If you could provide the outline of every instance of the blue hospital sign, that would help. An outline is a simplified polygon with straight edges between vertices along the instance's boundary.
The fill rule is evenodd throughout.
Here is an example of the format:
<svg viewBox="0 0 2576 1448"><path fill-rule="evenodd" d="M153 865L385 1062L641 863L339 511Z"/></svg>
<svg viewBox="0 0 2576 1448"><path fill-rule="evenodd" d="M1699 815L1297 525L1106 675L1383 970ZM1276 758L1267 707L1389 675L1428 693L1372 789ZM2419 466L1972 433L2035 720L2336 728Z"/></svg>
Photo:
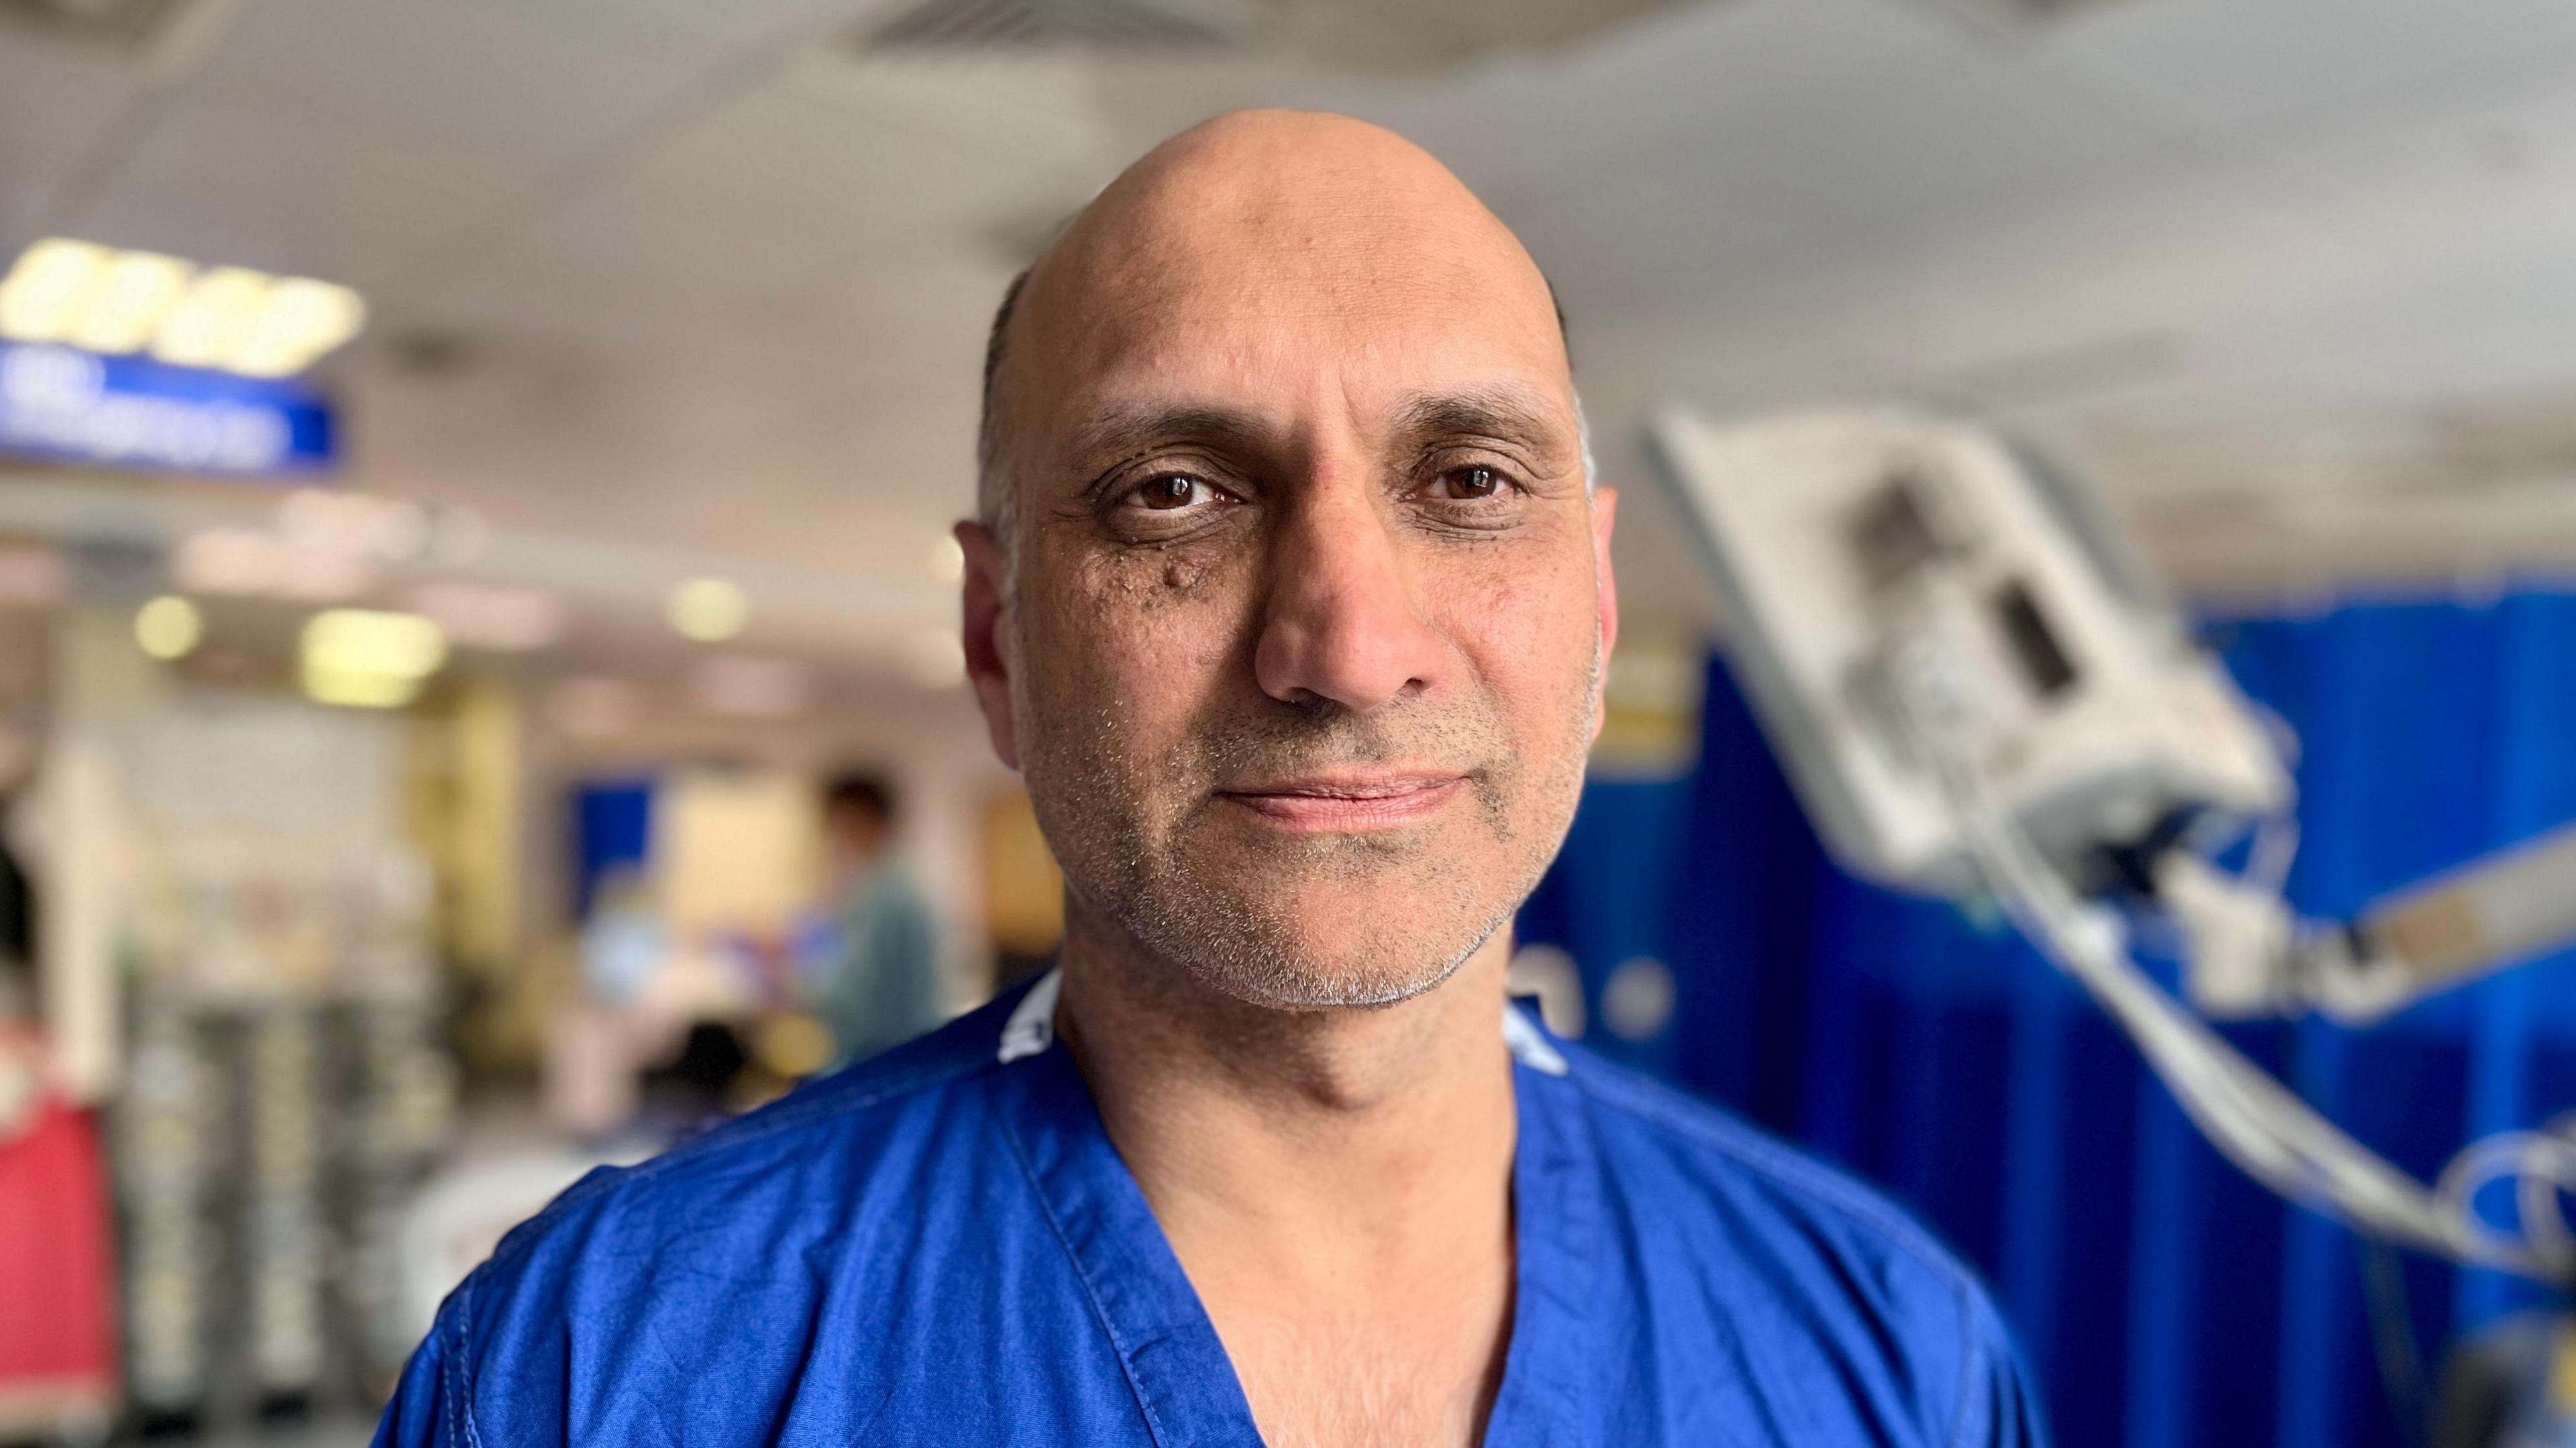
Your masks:
<svg viewBox="0 0 2576 1448"><path fill-rule="evenodd" d="M0 453L111 468L232 476L308 472L328 466L335 456L330 406L320 394L293 381L246 378L130 357L108 357L60 346L0 344Z"/></svg>

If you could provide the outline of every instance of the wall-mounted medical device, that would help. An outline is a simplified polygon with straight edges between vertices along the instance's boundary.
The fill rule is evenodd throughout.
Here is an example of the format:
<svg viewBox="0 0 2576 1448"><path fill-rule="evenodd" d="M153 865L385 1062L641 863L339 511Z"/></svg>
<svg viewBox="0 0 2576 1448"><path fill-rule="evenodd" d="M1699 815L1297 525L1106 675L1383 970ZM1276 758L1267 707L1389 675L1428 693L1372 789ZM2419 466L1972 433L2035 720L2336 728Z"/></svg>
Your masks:
<svg viewBox="0 0 2576 1448"><path fill-rule="evenodd" d="M2224 829L2282 810L2290 791L2273 746L2226 676L2190 641L2088 500L1990 433L1896 410L1794 415L1755 426L1713 427L1676 415L1654 434L1695 522L1729 616L1733 656L1828 844L1855 873L1902 889L1952 895L1974 879L1968 849L1951 805L1889 697L1909 634L1939 638L1969 709L1964 739L1989 787L2054 862L2083 872L2103 845L2143 842L2187 814Z"/></svg>
<svg viewBox="0 0 2576 1448"><path fill-rule="evenodd" d="M2318 1009L2364 1021L2429 991L2576 938L2576 828L2399 894L2349 924L2301 921L2280 899L2293 830L2288 731L2241 696L2086 494L1986 428L1900 408L1817 411L1723 425L1676 411L1653 424L1650 438L1727 612L1730 653L1758 715L1828 848L1853 873L1912 893L1991 899L2126 1030L2211 1141L2262 1182L2376 1234L2466 1261L2558 1280L2576 1277L2576 1243L2559 1208L2561 1188L2576 1188L2576 1134L2520 1131L2473 1144L2429 1187L2364 1148L2254 1065L2136 967L2127 942L2142 924L2174 931L2186 945L2189 993L2206 1014L2242 1015ZM2517 1220L2501 1227L2480 1212L2481 1187L2512 1181ZM2213 857L2251 832L2250 864L2230 872Z"/></svg>

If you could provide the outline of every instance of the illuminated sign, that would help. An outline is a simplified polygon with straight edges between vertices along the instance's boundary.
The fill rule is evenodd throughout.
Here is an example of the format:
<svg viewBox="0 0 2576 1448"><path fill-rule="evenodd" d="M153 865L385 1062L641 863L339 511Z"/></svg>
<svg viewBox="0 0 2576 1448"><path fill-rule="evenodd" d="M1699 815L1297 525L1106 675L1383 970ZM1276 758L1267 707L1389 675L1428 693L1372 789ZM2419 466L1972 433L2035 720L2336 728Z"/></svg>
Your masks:
<svg viewBox="0 0 2576 1448"><path fill-rule="evenodd" d="M0 452L100 467L235 476L309 472L328 466L335 456L331 411L322 395L294 382L239 377L132 357L104 357L70 347L0 343Z"/></svg>

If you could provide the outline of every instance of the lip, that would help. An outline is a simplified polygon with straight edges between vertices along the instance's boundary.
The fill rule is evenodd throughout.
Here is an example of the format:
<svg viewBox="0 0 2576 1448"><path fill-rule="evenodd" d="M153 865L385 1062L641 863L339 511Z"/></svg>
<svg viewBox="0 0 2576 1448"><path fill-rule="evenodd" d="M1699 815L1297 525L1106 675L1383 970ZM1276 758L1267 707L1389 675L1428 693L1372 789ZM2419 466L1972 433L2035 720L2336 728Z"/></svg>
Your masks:
<svg viewBox="0 0 2576 1448"><path fill-rule="evenodd" d="M1465 782L1462 775L1408 773L1323 776L1261 785L1257 788L1219 791L1220 797L1249 811L1275 827L1301 831L1348 833L1416 824L1443 807Z"/></svg>

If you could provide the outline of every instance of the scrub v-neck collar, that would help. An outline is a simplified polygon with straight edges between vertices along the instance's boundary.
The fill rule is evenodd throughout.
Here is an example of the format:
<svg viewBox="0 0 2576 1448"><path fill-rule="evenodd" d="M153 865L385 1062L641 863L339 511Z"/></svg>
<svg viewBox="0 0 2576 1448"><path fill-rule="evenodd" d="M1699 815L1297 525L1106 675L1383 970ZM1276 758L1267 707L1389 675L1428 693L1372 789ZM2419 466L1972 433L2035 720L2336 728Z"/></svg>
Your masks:
<svg viewBox="0 0 2576 1448"><path fill-rule="evenodd" d="M1086 1082L1051 1028L1058 977L1051 971L1021 1000L998 1044L993 1097L997 1113L1125 1371L1154 1439L1162 1448L1260 1444L1261 1440L1231 1361L1139 1186L1108 1136ZM1597 1263L1601 1189L1588 1115L1562 1055L1516 1008L1506 1007L1505 1035L1513 1051L1517 1126L1513 1163L1514 1307L1503 1377L1482 1439L1486 1447L1578 1441L1586 1381L1583 1349Z"/></svg>

